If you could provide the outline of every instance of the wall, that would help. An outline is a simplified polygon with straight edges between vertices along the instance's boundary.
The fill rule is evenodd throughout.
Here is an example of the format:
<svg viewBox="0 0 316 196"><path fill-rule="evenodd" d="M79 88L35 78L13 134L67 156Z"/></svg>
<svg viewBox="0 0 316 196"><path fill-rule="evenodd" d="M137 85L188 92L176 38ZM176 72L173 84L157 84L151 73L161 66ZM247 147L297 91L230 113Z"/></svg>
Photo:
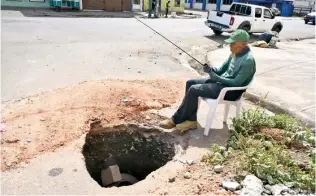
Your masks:
<svg viewBox="0 0 316 196"><path fill-rule="evenodd" d="M202 5L204 4L200 3L193 3L193 9L197 9L202 10Z"/></svg>
<svg viewBox="0 0 316 196"><path fill-rule="evenodd" d="M206 4L206 10L216 10L216 4Z"/></svg>
<svg viewBox="0 0 316 196"><path fill-rule="evenodd" d="M311 7L315 6L315 0L295 0L294 2L294 6L297 7Z"/></svg>
<svg viewBox="0 0 316 196"><path fill-rule="evenodd" d="M143 0L143 8L144 10L142 11L148 11L149 10L149 6L150 0Z"/></svg>
<svg viewBox="0 0 316 196"><path fill-rule="evenodd" d="M48 8L50 7L50 3L49 0L45 0L45 2L31 2L28 0L1 0L1 6L24 7L33 7L44 8Z"/></svg>

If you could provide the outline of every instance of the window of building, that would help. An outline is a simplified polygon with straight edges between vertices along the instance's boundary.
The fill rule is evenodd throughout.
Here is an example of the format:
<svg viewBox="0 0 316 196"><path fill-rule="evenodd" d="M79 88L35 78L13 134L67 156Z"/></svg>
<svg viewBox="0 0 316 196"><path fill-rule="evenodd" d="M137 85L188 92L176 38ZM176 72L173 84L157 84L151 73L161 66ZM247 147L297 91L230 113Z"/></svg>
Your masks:
<svg viewBox="0 0 316 196"><path fill-rule="evenodd" d="M231 5L233 1L234 0L223 0L223 5Z"/></svg>
<svg viewBox="0 0 316 196"><path fill-rule="evenodd" d="M211 4L216 4L216 0L208 0L208 3Z"/></svg>
<svg viewBox="0 0 316 196"><path fill-rule="evenodd" d="M180 0L175 0L175 5L173 6L177 7L180 7Z"/></svg>
<svg viewBox="0 0 316 196"><path fill-rule="evenodd" d="M256 8L255 11L255 17L257 18L261 18L262 14L262 9L260 8Z"/></svg>
<svg viewBox="0 0 316 196"><path fill-rule="evenodd" d="M204 1L202 0L196 0L196 3L202 3Z"/></svg>
<svg viewBox="0 0 316 196"><path fill-rule="evenodd" d="M273 18L271 13L270 10L266 9L264 9L264 18L271 19Z"/></svg>

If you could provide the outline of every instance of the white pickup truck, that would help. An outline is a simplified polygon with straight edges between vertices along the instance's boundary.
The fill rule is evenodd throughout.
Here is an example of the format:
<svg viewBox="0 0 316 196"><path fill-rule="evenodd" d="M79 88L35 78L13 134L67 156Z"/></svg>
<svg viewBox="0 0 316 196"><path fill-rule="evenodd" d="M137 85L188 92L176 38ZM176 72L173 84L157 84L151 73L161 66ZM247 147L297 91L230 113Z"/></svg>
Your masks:
<svg viewBox="0 0 316 196"><path fill-rule="evenodd" d="M232 32L238 29L243 29L250 33L260 33L265 32L269 30L275 31L279 33L282 30L283 26L281 22L275 19L275 16L271 12L269 8L264 7L250 4L238 3L233 3L231 6L229 11L213 11L211 10L208 12L207 21L205 21L206 26L210 27L216 35L220 35L224 32Z"/></svg>

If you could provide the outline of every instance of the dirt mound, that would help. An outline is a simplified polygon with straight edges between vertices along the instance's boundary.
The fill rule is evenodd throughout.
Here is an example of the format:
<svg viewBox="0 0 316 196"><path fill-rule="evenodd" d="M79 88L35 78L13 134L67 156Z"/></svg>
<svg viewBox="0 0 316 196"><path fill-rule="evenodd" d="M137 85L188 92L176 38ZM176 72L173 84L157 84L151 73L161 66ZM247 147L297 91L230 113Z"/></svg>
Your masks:
<svg viewBox="0 0 316 196"><path fill-rule="evenodd" d="M268 136L269 136L273 139L277 141L282 141L284 136L284 130L275 128L264 128L266 129L262 129L261 132Z"/></svg>
<svg viewBox="0 0 316 196"><path fill-rule="evenodd" d="M84 82L77 85L59 89L50 92L46 92L6 104L2 110L2 122L6 127L6 131L1 133L1 154L2 158L1 167L2 172L9 169L26 160L46 151L53 151L57 148L66 144L78 138L89 130L89 124L94 120L98 119L111 125L119 124L135 120L140 121L140 119L154 121L152 116L142 116L142 112L151 109L159 109L169 106L177 101L182 95L184 87L184 81L160 80L138 81L108 80Z"/></svg>

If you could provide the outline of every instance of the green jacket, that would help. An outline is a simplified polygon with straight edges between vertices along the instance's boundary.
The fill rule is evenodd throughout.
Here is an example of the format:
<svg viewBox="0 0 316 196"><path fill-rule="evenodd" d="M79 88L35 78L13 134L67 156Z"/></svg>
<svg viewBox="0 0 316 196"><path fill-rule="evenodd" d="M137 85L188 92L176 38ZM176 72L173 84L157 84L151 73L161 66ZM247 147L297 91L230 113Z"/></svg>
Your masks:
<svg viewBox="0 0 316 196"><path fill-rule="evenodd" d="M215 82L217 82L229 87L238 87L247 86L253 78L256 71L256 64L249 47L247 47L241 53L237 54L235 58L229 57L227 61L219 68L212 68L211 73L210 71L211 80Z"/></svg>

